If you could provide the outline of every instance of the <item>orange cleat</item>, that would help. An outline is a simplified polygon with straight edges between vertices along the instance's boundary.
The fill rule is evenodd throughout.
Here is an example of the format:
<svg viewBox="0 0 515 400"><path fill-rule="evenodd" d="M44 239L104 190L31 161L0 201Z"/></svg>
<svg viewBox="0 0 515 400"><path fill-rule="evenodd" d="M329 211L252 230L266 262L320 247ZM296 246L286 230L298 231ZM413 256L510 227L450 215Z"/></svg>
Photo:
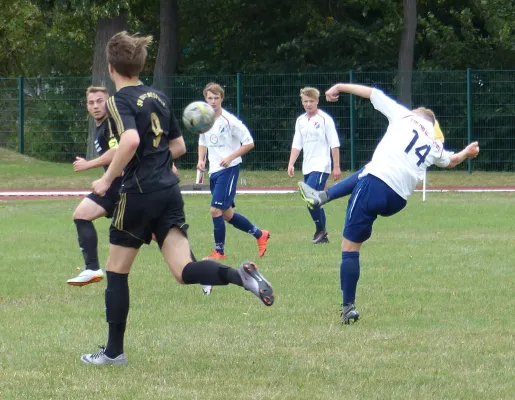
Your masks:
<svg viewBox="0 0 515 400"><path fill-rule="evenodd" d="M203 260L207 260L211 259L216 260L222 260L227 258L228 257L224 254L221 254L215 250L214 249L210 255L203 258Z"/></svg>
<svg viewBox="0 0 515 400"><path fill-rule="evenodd" d="M270 235L268 231L264 230L262 230L262 235L258 240L257 238L257 243L259 251L259 257L263 257L267 249L267 242L270 237Z"/></svg>

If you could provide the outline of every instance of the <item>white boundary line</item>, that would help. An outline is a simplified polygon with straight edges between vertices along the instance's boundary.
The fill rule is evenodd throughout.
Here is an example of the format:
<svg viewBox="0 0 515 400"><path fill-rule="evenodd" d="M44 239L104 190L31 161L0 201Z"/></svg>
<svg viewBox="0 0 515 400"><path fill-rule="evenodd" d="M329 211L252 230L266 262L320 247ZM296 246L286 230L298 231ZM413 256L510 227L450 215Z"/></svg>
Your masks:
<svg viewBox="0 0 515 400"><path fill-rule="evenodd" d="M89 194L91 191L5 191L0 193L0 198L19 197L35 197L39 196L52 197L83 196ZM438 193L455 192L459 192L463 193L468 192L474 193L493 192L515 192L515 188L495 188L491 189L485 188L472 188L454 189L426 189L426 192ZM297 193L297 190L289 189L270 189L266 190L254 189L246 189L242 190L237 190L237 194L288 194ZM180 193L187 195L207 195L211 193L209 191L195 190L187 190ZM422 192L422 189L418 189L414 192Z"/></svg>

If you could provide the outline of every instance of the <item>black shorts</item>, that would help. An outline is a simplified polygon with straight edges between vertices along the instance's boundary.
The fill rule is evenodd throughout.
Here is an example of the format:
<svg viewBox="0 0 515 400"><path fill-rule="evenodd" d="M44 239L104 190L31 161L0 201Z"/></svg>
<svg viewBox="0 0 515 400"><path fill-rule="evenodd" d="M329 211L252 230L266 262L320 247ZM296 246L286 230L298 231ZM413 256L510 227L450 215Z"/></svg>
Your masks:
<svg viewBox="0 0 515 400"><path fill-rule="evenodd" d="M117 203L119 199L119 193L121 185L122 180L121 176L113 181L111 186L103 197L98 195L94 193L91 193L85 197L90 199L103 208L107 213L106 218L112 218Z"/></svg>
<svg viewBox="0 0 515 400"><path fill-rule="evenodd" d="M161 246L168 233L172 227L176 226L180 228L185 224L184 204L180 190L179 185L177 184L158 191L145 193L121 193L119 202L114 213L110 230L110 244L134 248L140 248L144 243L149 244L152 239L152 233L155 234L157 242Z"/></svg>

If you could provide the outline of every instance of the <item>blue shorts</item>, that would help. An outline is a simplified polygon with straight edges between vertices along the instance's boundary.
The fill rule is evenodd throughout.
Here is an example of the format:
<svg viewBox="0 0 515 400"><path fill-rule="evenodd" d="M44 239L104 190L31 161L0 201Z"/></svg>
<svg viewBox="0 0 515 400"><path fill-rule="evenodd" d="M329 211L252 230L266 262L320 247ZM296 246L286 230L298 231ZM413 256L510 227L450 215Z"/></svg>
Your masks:
<svg viewBox="0 0 515 400"><path fill-rule="evenodd" d="M345 225L343 233L344 238L353 242L359 243L363 243L371 237L373 224L378 215L386 217L396 214L406 206L407 201L400 196L384 182L378 178L369 174L359 180L351 195L348 202Z"/></svg>
<svg viewBox="0 0 515 400"><path fill-rule="evenodd" d="M234 199L236 194L236 190L239 174L240 164L214 173L210 177L210 189L212 196L211 207L223 210L227 210L231 207L235 207Z"/></svg>
<svg viewBox="0 0 515 400"><path fill-rule="evenodd" d="M305 183L310 187L316 190L320 191L325 189L325 187L327 180L329 176L329 173L324 173L315 171L308 174L304 175L304 183Z"/></svg>

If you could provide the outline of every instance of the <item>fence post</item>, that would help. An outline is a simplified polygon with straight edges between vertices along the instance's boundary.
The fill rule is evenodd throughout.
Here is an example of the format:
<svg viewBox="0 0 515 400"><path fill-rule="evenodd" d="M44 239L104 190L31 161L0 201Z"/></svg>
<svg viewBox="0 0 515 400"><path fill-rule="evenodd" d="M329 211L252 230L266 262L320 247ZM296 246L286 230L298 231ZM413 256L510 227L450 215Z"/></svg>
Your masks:
<svg viewBox="0 0 515 400"><path fill-rule="evenodd" d="M467 135L468 143L471 143L472 139L472 96L471 73L471 69L467 67L467 125ZM472 160L468 158L467 162L468 166L468 173L471 174L472 172Z"/></svg>
<svg viewBox="0 0 515 400"><path fill-rule="evenodd" d="M350 111L350 153L351 172L354 172L356 170L355 159L355 129L356 131L355 122L355 96L352 94L350 94L350 99L349 103ZM354 79L354 75L352 69L349 74L349 83L353 83Z"/></svg>
<svg viewBox="0 0 515 400"><path fill-rule="evenodd" d="M18 76L19 102L19 130L18 134L19 144L19 150L20 154L24 154L24 80L23 76Z"/></svg>
<svg viewBox="0 0 515 400"><path fill-rule="evenodd" d="M237 105L237 114L238 120L240 117L240 112L241 94L241 79L239 71L236 76L236 82L237 88L236 92L237 98L236 97Z"/></svg>

